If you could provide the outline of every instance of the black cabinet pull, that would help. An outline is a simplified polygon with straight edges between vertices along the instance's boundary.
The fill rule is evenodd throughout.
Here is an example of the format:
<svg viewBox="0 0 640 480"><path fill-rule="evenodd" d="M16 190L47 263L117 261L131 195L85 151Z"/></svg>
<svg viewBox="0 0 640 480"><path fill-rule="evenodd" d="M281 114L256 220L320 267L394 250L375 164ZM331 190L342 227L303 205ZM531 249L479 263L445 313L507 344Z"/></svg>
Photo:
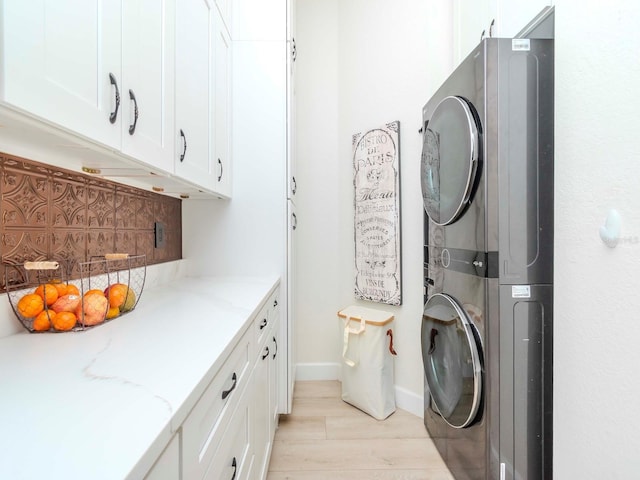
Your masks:
<svg viewBox="0 0 640 480"><path fill-rule="evenodd" d="M183 162L184 159L186 154L187 146L186 135L185 135L183 130L181 128L180 130L180 136L182 137L183 141L183 151L181 155L180 156L180 162Z"/></svg>
<svg viewBox="0 0 640 480"><path fill-rule="evenodd" d="M221 396L222 400L225 400L229 395L236 387L237 383L237 376L235 372L234 372L232 376L232 379L233 383L230 389L223 391Z"/></svg>
<svg viewBox="0 0 640 480"><path fill-rule="evenodd" d="M295 195L297 191L297 184L295 176L292 176L292 194Z"/></svg>
<svg viewBox="0 0 640 480"><path fill-rule="evenodd" d="M272 340L273 340L275 347L275 351L272 357L274 359L275 359L278 351L278 347L277 340L275 336L273 336Z"/></svg>
<svg viewBox="0 0 640 480"><path fill-rule="evenodd" d="M267 326L268 322L266 318L264 318L260 325L260 330L264 329Z"/></svg>
<svg viewBox="0 0 640 480"><path fill-rule="evenodd" d="M292 229L295 230L296 230L297 226L297 217L295 213L292 213Z"/></svg>
<svg viewBox="0 0 640 480"><path fill-rule="evenodd" d="M297 57L297 50L296 45L295 38L292 38L292 58L293 62L295 62Z"/></svg>
<svg viewBox="0 0 640 480"><path fill-rule="evenodd" d="M489 31L489 36L490 38L493 37L493 28L495 23L495 19L492 19L492 20L490 24Z"/></svg>
<svg viewBox="0 0 640 480"><path fill-rule="evenodd" d="M223 166L222 162L219 157L217 160L220 167L220 173L217 179L219 183L221 181L223 174Z"/></svg>
<svg viewBox="0 0 640 480"><path fill-rule="evenodd" d="M116 79L113 73L109 73L110 84L115 87L115 110L110 113L109 120L112 125L116 122L118 111L120 104L120 94Z"/></svg>
<svg viewBox="0 0 640 480"><path fill-rule="evenodd" d="M263 360L268 357L270 352L268 346L265 346L265 353L261 356L262 360Z"/></svg>
<svg viewBox="0 0 640 480"><path fill-rule="evenodd" d="M231 480L234 480L236 476L237 468L237 462L236 457L233 457L232 464L232 468L234 469L233 474L231 478Z"/></svg>
<svg viewBox="0 0 640 480"><path fill-rule="evenodd" d="M274 303L273 306L276 307L277 307L278 303L277 298L275 301L274 299Z"/></svg>
<svg viewBox="0 0 640 480"><path fill-rule="evenodd" d="M138 109L137 101L134 93L130 88L129 90L129 96L131 101L133 101L134 105L134 123L129 126L129 130L128 131L130 135L133 135L135 131L138 119L139 112Z"/></svg>

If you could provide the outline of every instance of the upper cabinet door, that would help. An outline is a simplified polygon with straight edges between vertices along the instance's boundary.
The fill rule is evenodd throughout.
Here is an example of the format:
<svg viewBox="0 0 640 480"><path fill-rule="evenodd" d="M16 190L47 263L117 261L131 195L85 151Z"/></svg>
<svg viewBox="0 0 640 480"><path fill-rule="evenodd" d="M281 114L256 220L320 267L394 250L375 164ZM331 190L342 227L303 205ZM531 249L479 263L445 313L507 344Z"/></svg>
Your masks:
<svg viewBox="0 0 640 480"><path fill-rule="evenodd" d="M215 90L213 44L215 36L214 29L214 0L180 0L180 7L176 9L175 104L175 128L176 148L175 173L183 178L210 190L215 190L217 182L214 154L214 94Z"/></svg>
<svg viewBox="0 0 640 480"><path fill-rule="evenodd" d="M127 0L123 2L123 41L122 52L123 76L121 96L122 108L122 152L133 157L143 159L166 172L173 172L174 150L174 131L173 127L174 107L174 0Z"/></svg>
<svg viewBox="0 0 640 480"><path fill-rule="evenodd" d="M233 25L233 40L286 40L287 30L286 31L287 13L287 0L234 0L232 5L233 9L232 21Z"/></svg>
<svg viewBox="0 0 640 480"><path fill-rule="evenodd" d="M230 142L231 88L231 41L221 16L216 13L215 58L215 134L216 170L216 192L226 196L231 196L231 159Z"/></svg>
<svg viewBox="0 0 640 480"><path fill-rule="evenodd" d="M123 98L121 71L121 3L96 0L44 0L37 2L26 2L19 0L5 0L2 4L2 53L4 66L2 100L13 106L106 145L120 148L120 105L116 98Z"/></svg>

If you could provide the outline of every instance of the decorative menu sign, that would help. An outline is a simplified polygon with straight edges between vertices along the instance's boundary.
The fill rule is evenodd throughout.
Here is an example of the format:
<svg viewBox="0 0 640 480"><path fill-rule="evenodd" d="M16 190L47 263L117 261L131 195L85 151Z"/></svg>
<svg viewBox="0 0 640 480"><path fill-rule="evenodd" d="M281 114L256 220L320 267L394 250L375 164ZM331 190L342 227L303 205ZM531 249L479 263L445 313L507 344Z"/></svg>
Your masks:
<svg viewBox="0 0 640 480"><path fill-rule="evenodd" d="M401 285L400 191L399 162L399 122L395 121L378 128L353 135L352 148L355 196L354 200L355 246L355 294L356 298L394 305L402 304Z"/></svg>

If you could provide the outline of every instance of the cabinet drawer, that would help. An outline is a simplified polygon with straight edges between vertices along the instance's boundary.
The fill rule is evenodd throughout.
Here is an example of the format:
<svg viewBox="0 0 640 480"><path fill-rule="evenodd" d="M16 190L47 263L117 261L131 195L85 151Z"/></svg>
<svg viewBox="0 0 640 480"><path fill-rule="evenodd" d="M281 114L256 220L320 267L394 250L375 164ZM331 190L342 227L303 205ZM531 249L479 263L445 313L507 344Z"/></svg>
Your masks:
<svg viewBox="0 0 640 480"><path fill-rule="evenodd" d="M253 465L253 457L251 445L251 433L250 429L251 415L249 404L250 392L247 392L239 405L223 435L224 441L216 442L221 445L213 458L204 478L206 480L242 480L252 478L251 473Z"/></svg>
<svg viewBox="0 0 640 480"><path fill-rule="evenodd" d="M218 432L222 430L236 407L246 384L250 372L249 363L252 358L252 351L251 341L253 334L252 330L248 329L205 391L200 399L183 424L183 462L186 479L198 479L202 478L217 447L216 437Z"/></svg>
<svg viewBox="0 0 640 480"><path fill-rule="evenodd" d="M261 348L264 344L267 338L267 333L271 331L272 325L276 323L279 313L279 296L278 298L279 289L273 293L254 321L254 329L256 333L256 343L258 351L261 351Z"/></svg>

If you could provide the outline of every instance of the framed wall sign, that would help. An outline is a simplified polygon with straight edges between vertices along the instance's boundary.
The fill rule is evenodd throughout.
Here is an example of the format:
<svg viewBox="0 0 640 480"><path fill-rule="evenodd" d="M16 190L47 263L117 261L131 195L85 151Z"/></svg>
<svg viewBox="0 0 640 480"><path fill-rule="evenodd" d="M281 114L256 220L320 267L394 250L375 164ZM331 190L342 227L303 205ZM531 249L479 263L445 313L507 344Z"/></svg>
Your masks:
<svg viewBox="0 0 640 480"><path fill-rule="evenodd" d="M400 181L399 121L394 121L381 127L352 135L352 149L354 184L355 294L356 298L399 306L402 302L401 277Z"/></svg>

